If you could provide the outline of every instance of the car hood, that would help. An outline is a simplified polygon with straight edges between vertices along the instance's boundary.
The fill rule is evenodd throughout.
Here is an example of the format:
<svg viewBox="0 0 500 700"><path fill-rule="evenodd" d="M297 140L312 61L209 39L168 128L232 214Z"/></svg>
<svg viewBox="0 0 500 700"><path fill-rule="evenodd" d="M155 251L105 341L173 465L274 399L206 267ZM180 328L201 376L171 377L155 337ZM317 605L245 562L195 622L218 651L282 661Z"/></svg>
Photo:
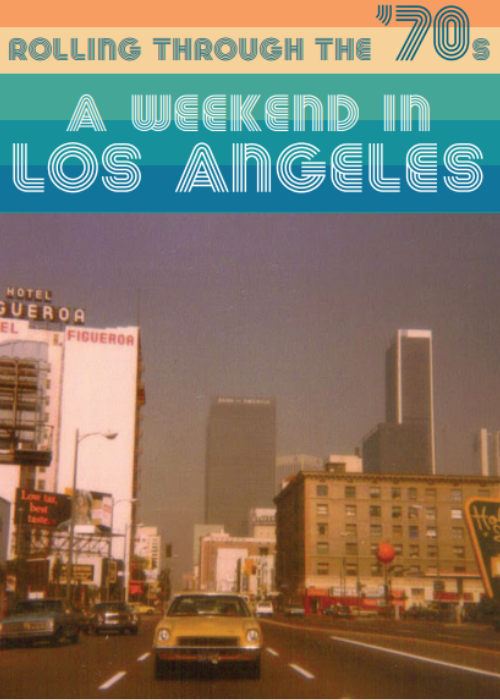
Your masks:
<svg viewBox="0 0 500 700"><path fill-rule="evenodd" d="M59 613L51 611L45 611L47 612L27 613L19 613L11 615L6 618L2 619L1 622L4 625L12 623L16 623L20 622L37 620L50 619L60 616L63 613Z"/></svg>

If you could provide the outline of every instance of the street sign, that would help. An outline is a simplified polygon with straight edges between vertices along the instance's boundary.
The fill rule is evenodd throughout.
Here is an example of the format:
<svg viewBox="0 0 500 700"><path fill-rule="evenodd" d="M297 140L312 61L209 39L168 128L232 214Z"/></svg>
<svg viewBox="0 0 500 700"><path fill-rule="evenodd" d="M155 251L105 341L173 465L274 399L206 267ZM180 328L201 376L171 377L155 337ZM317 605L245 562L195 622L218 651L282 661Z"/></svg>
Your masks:
<svg viewBox="0 0 500 700"><path fill-rule="evenodd" d="M485 588L488 595L500 602L500 500L496 499L476 497L468 500L465 506L466 520Z"/></svg>

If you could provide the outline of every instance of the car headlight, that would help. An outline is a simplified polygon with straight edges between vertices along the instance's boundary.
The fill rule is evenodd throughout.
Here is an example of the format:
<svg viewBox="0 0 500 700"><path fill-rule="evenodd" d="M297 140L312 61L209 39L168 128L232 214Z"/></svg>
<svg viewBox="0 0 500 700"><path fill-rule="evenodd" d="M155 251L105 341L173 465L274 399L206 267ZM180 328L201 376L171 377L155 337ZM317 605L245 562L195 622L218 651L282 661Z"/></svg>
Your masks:
<svg viewBox="0 0 500 700"><path fill-rule="evenodd" d="M259 631L255 629L252 629L248 630L246 635L247 641L251 643L255 643L259 641L260 637Z"/></svg>
<svg viewBox="0 0 500 700"><path fill-rule="evenodd" d="M157 637L158 641L163 642L167 642L170 638L170 632L167 628L163 628L159 630Z"/></svg>

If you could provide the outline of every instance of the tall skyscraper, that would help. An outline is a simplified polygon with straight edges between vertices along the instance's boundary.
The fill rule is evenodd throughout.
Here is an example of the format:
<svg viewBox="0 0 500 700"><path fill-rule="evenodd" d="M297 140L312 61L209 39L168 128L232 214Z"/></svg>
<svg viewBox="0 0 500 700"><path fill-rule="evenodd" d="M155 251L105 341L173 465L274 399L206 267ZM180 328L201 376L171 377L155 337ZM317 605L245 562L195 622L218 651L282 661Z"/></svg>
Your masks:
<svg viewBox="0 0 500 700"><path fill-rule="evenodd" d="M206 523L223 524L227 532L234 536L247 536L249 527L249 513L252 508L272 508L275 489L276 448L276 401L272 399L218 397L212 400L207 430L205 514Z"/></svg>
<svg viewBox="0 0 500 700"><path fill-rule="evenodd" d="M428 330L399 330L386 350L386 422L378 425L363 441L363 458L364 470L370 472L435 473L435 449L433 395L432 332Z"/></svg>

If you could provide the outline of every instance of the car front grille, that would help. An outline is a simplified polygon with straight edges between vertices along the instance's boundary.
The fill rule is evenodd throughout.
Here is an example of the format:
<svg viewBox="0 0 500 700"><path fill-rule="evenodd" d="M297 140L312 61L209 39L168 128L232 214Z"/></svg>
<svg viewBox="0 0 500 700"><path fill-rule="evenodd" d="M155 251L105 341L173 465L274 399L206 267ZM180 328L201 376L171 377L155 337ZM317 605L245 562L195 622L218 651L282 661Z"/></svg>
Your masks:
<svg viewBox="0 0 500 700"><path fill-rule="evenodd" d="M202 636L182 636L178 638L178 645L185 647L236 647L239 645L239 641L238 637Z"/></svg>

